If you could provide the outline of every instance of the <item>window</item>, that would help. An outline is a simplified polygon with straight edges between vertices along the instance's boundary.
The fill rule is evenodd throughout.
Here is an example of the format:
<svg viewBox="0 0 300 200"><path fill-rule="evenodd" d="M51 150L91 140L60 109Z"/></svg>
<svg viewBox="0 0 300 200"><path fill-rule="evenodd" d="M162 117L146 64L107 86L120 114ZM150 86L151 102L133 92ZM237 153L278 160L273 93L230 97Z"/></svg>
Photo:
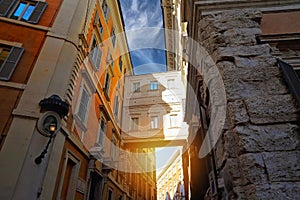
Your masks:
<svg viewBox="0 0 300 200"><path fill-rule="evenodd" d="M170 116L170 126L171 128L179 126L177 124L177 115L175 114L171 115Z"/></svg>
<svg viewBox="0 0 300 200"><path fill-rule="evenodd" d="M107 96L109 95L110 90L111 76L109 72L106 73L106 74L104 86L104 91Z"/></svg>
<svg viewBox="0 0 300 200"><path fill-rule="evenodd" d="M91 56L95 69L95 70L99 70L100 66L101 59L102 55L102 52L99 45L98 44L95 38L94 38L92 43L91 50Z"/></svg>
<svg viewBox="0 0 300 200"><path fill-rule="evenodd" d="M112 189L108 189L108 196L107 200L113 200L113 193Z"/></svg>
<svg viewBox="0 0 300 200"><path fill-rule="evenodd" d="M13 71L14 73L15 68L23 53L24 52L24 48L11 46L0 44L0 80L8 80L11 78Z"/></svg>
<svg viewBox="0 0 300 200"><path fill-rule="evenodd" d="M103 34L103 28L102 24L100 20L99 14L100 13L96 12L94 20L94 25L97 26L101 35Z"/></svg>
<svg viewBox="0 0 300 200"><path fill-rule="evenodd" d="M113 26L111 35L111 39L113 46L114 47L115 47L116 39L115 33L115 29Z"/></svg>
<svg viewBox="0 0 300 200"><path fill-rule="evenodd" d="M135 131L138 130L139 119L136 117L135 118L131 118L131 130Z"/></svg>
<svg viewBox="0 0 300 200"><path fill-rule="evenodd" d="M105 18L107 21L110 14L110 11L108 6L106 2L104 1L102 5L102 10Z"/></svg>
<svg viewBox="0 0 300 200"><path fill-rule="evenodd" d="M84 122L86 121L89 102L90 101L90 97L88 93L86 88L84 87L82 87L80 102L78 112L77 114L81 121Z"/></svg>
<svg viewBox="0 0 300 200"><path fill-rule="evenodd" d="M137 83L133 83L133 91L136 92L140 92L140 82L135 82Z"/></svg>
<svg viewBox="0 0 300 200"><path fill-rule="evenodd" d="M114 115L118 120L119 110L119 96L117 95L115 99L114 110Z"/></svg>
<svg viewBox="0 0 300 200"><path fill-rule="evenodd" d="M119 68L122 73L122 71L123 63L122 58L121 56L119 59Z"/></svg>
<svg viewBox="0 0 300 200"><path fill-rule="evenodd" d="M27 22L36 24L39 20L45 9L47 5L47 3L45 2L24 0L20 1L12 0L4 0L0 1L0 16L3 16L18 20L26 21Z"/></svg>
<svg viewBox="0 0 300 200"><path fill-rule="evenodd" d="M151 129L157 129L158 127L158 116L155 116L151 117L151 122L150 123Z"/></svg>
<svg viewBox="0 0 300 200"><path fill-rule="evenodd" d="M168 89L171 89L175 87L175 83L174 85L175 81L174 79L170 79L168 80L167 81L167 85Z"/></svg>
<svg viewBox="0 0 300 200"><path fill-rule="evenodd" d="M104 143L106 136L106 129L107 125L106 121L102 116L99 122L98 133L97 143L103 147L104 147Z"/></svg>
<svg viewBox="0 0 300 200"><path fill-rule="evenodd" d="M158 90L158 82L156 81L151 81L150 84L150 90Z"/></svg>

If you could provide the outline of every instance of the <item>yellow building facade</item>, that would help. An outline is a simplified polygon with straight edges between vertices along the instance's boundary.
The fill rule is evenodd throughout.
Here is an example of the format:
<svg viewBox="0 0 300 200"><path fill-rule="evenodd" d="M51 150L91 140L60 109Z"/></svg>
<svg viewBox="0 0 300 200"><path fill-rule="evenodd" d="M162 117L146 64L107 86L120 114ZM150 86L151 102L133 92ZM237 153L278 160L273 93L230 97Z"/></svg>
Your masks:
<svg viewBox="0 0 300 200"><path fill-rule="evenodd" d="M181 149L177 149L173 154L163 170L160 172L157 178L157 199L160 200L180 199L184 197L185 193L183 187L183 175L182 156Z"/></svg>
<svg viewBox="0 0 300 200"><path fill-rule="evenodd" d="M8 106L0 106L0 113L5 113L5 117L1 118L1 143L0 160L1 166L0 199L105 199L109 200L118 199L138 199L142 196L148 199L155 199L151 193L143 190L150 173L139 173L135 176L124 166L139 165L139 160L130 163L126 158L126 152L123 147L120 126L122 114L124 75L132 73L132 68L124 30L121 12L118 1L98 0L85 1L81 0L11 1L6 0L0 2L0 7L6 6L7 12L0 13L0 19L1 67L1 76L0 87L2 100L8 102ZM4 46L12 46L11 51L15 49L24 51L23 56L19 51L18 56L14 58L15 70L9 77L4 70L9 61ZM25 15L14 17L18 10L25 4L25 9L36 9L29 18ZM138 187L141 195L135 194ZM155 181L150 183L155 186Z"/></svg>

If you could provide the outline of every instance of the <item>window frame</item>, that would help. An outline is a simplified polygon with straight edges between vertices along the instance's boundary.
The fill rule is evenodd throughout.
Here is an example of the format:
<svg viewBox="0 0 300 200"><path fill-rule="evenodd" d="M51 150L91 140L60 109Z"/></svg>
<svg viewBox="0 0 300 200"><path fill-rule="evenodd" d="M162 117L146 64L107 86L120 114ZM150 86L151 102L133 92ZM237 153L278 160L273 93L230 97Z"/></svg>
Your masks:
<svg viewBox="0 0 300 200"><path fill-rule="evenodd" d="M170 128L177 128L178 126L178 114L170 114Z"/></svg>
<svg viewBox="0 0 300 200"><path fill-rule="evenodd" d="M149 85L149 90L152 91L157 91L158 89L158 81L151 81Z"/></svg>
<svg viewBox="0 0 300 200"><path fill-rule="evenodd" d="M102 6L101 7L105 20L108 21L110 14L110 9L106 1L105 0L102 2Z"/></svg>
<svg viewBox="0 0 300 200"><path fill-rule="evenodd" d="M106 72L104 82L103 90L107 98L108 99L109 99L110 89L112 78L112 76L110 72L108 71L110 70L106 70Z"/></svg>
<svg viewBox="0 0 300 200"><path fill-rule="evenodd" d="M116 38L115 31L115 27L112 27L111 36L112 47L113 45L114 49L116 45Z"/></svg>
<svg viewBox="0 0 300 200"><path fill-rule="evenodd" d="M150 119L150 129L158 129L159 127L158 120L159 122L158 117L159 116L151 116Z"/></svg>
<svg viewBox="0 0 300 200"><path fill-rule="evenodd" d="M90 52L90 57L92 61L92 64L95 70L95 71L99 71L101 64L103 52L101 46L100 46L98 41L95 36L94 36L91 41ZM97 50L97 54L95 56L95 50L94 52L95 48ZM96 43L96 46L94 46L94 43Z"/></svg>
<svg viewBox="0 0 300 200"><path fill-rule="evenodd" d="M76 115L80 121L81 122L85 125L87 121L89 113L89 109L88 109L90 105L91 101L91 97L92 97L91 93L88 88L83 82L81 85L79 97L77 102ZM83 120L79 114L81 104L82 100L83 91L85 91L87 93L88 97L88 101L86 105L86 110L85 115Z"/></svg>
<svg viewBox="0 0 300 200"><path fill-rule="evenodd" d="M140 92L140 82L134 82L133 85L133 92Z"/></svg>
<svg viewBox="0 0 300 200"><path fill-rule="evenodd" d="M97 144L104 149L106 135L107 129L107 119L104 117L103 117L103 113L101 113L102 116L101 116L99 121L98 124L97 139L96 144ZM104 123L105 127L104 131L103 129L102 131L102 122Z"/></svg>
<svg viewBox="0 0 300 200"><path fill-rule="evenodd" d="M37 24L42 16L45 10L48 5L48 3L44 1L23 0L14 0L6 1L2 0L4 1L0 1L0 16L10 18L15 20L22 21L34 24ZM28 19L24 19L23 17L26 12L26 11L29 6L30 5L34 5L34 7L28 17ZM25 4L25 6L22 10L19 16L14 17L14 13L16 13L19 8L21 3Z"/></svg>
<svg viewBox="0 0 300 200"><path fill-rule="evenodd" d="M120 103L119 96L118 93L115 97L114 102L114 115L117 120L119 120L119 115Z"/></svg>
<svg viewBox="0 0 300 200"><path fill-rule="evenodd" d="M139 129L139 118L137 117L133 117L129 120L131 120L130 123L131 121L130 126L130 130L133 131L138 131ZM138 123L135 123L136 122Z"/></svg>
<svg viewBox="0 0 300 200"><path fill-rule="evenodd" d="M0 49L4 49L5 48L9 49L9 51L7 55L0 66L0 80L9 81L11 78L22 56L25 50L25 49L19 46L13 46L8 44L2 43L0 45ZM1 75L2 71L7 70L8 68L8 73L3 73L5 74ZM2 52L1 50L0 55ZM11 65L13 66L8 66Z"/></svg>

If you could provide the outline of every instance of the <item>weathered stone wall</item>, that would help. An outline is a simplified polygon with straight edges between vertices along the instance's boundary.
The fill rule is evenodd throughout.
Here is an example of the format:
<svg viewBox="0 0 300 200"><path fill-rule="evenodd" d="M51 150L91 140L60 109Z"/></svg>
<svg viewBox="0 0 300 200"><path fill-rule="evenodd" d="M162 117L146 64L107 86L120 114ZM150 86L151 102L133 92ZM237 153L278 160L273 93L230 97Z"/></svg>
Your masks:
<svg viewBox="0 0 300 200"><path fill-rule="evenodd" d="M300 132L297 123L297 114L298 110L277 66L275 57L271 56L272 48L267 44L258 44L256 38L261 32L260 25L261 13L253 10L226 11L221 14L203 17L198 24L198 41L208 52L212 57L222 76L226 91L227 107L227 121L222 135L214 149L216 157L216 164L220 176L224 178L225 186L229 199L300 199Z"/></svg>

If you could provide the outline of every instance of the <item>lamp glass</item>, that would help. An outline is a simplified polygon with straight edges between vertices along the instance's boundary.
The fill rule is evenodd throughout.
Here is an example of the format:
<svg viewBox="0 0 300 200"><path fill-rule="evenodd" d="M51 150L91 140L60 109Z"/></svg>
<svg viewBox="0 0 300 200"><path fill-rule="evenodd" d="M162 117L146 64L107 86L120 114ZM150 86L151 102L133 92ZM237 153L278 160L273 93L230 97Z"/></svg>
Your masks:
<svg viewBox="0 0 300 200"><path fill-rule="evenodd" d="M52 132L56 131L56 124L50 124L49 127L50 132Z"/></svg>

